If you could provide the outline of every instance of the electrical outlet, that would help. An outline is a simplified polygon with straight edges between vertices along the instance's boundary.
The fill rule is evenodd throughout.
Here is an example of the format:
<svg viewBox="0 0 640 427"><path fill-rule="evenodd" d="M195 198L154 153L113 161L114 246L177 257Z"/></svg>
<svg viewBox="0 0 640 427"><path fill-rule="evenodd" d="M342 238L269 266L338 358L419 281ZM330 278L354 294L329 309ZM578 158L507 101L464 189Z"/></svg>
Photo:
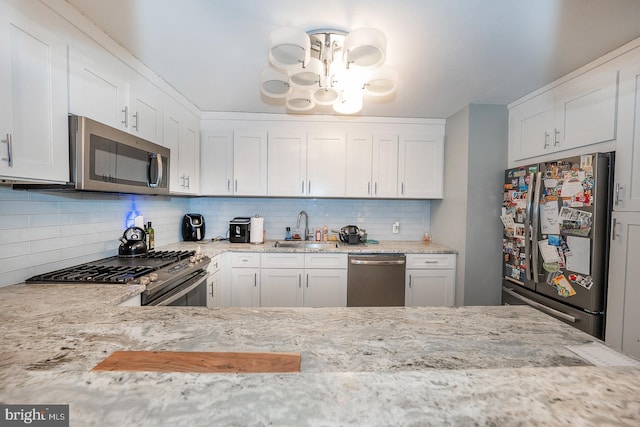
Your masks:
<svg viewBox="0 0 640 427"><path fill-rule="evenodd" d="M393 234L398 234L399 232L400 223L398 222L394 222L392 230Z"/></svg>

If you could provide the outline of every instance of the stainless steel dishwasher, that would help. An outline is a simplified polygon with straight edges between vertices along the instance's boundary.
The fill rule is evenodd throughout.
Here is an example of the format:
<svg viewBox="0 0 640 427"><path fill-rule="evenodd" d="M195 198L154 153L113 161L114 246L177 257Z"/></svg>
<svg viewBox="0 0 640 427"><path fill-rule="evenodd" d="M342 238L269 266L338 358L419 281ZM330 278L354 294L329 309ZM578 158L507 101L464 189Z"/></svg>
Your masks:
<svg viewBox="0 0 640 427"><path fill-rule="evenodd" d="M349 254L347 293L347 307L375 306L405 306L405 274L406 258L404 254Z"/></svg>

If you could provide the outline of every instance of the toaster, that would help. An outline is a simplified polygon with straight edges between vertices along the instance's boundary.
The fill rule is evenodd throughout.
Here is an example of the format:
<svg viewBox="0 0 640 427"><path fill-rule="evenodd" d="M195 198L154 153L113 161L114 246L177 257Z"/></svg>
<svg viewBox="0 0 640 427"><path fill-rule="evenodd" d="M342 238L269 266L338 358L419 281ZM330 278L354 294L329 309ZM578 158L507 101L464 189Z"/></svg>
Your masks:
<svg viewBox="0 0 640 427"><path fill-rule="evenodd" d="M229 233L229 241L232 243L250 243L250 227L251 217L237 217L230 220Z"/></svg>

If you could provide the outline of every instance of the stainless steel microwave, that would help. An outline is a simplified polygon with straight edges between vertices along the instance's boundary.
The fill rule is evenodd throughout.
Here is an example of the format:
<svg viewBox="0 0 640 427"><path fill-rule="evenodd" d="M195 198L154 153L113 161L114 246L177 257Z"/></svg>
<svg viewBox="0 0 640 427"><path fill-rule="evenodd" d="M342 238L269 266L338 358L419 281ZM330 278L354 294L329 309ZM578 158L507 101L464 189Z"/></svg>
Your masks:
<svg viewBox="0 0 640 427"><path fill-rule="evenodd" d="M69 115L71 179L77 190L165 195L169 193L170 150L167 148L82 116Z"/></svg>

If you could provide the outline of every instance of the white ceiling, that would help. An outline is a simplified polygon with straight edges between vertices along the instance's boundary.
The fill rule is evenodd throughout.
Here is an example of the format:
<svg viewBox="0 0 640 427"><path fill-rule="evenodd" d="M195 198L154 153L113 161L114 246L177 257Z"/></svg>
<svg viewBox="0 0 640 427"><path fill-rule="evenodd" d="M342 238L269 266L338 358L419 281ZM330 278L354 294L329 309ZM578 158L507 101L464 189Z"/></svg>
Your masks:
<svg viewBox="0 0 640 427"><path fill-rule="evenodd" d="M66 0L203 111L277 113L285 113L285 106L271 105L259 95L258 77L261 69L267 66L267 37L272 29L282 26L296 26L305 30L328 27L349 30L365 26L376 27L387 34L387 61L399 69L398 93L388 102L365 101L363 116L447 118L469 103L507 104L618 47L640 35L640 0L228 0Z"/></svg>

